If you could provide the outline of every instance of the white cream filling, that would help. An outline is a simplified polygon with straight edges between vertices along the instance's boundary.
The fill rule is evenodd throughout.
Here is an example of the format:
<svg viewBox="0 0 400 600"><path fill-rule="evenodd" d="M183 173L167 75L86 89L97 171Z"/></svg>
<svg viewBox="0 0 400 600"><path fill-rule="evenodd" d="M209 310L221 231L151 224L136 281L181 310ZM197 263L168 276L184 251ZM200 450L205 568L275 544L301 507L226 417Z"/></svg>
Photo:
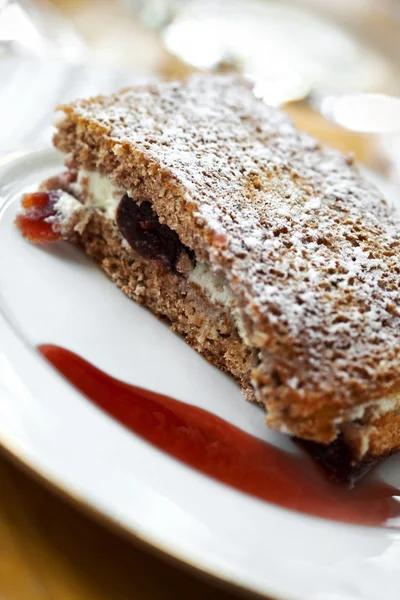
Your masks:
<svg viewBox="0 0 400 600"><path fill-rule="evenodd" d="M84 229L89 218L89 214L83 208L82 204L72 195L66 192L62 192L54 206L55 211L55 215L51 216L46 219L46 222L51 223L54 230L56 231L60 231L62 235L69 235L72 229L81 233Z"/></svg>
<svg viewBox="0 0 400 600"><path fill-rule="evenodd" d="M222 278L217 276L212 273L208 266L203 263L197 262L197 263L193 270L189 273L188 280L191 282L196 284L205 292L212 302L221 304L225 307L231 307L234 302L233 295Z"/></svg>
<svg viewBox="0 0 400 600"><path fill-rule="evenodd" d="M373 409L373 419L377 420L389 412L393 411L400 402L400 393L393 396L371 401L361 406L354 407L354 408L344 412L333 421L338 425L344 424L351 429L355 421L362 421L363 418L367 409ZM376 430L373 424L360 425L362 430L358 429L357 436L360 442L360 445L358 449L359 458L361 458L368 452L370 443L370 437Z"/></svg>
<svg viewBox="0 0 400 600"><path fill-rule="evenodd" d="M371 407L374 407L374 417L378 418L382 416L386 413L392 411L399 402L400 398L400 394L390 397L381 398L378 400L373 400L362 405L343 412L343 413L333 421L338 424L348 420L354 421L357 420L362 421L365 415L365 411Z"/></svg>
<svg viewBox="0 0 400 600"><path fill-rule="evenodd" d="M86 205L92 206L101 210L108 219L115 219L116 210L121 199L125 191L119 188L107 177L97 172L80 169L78 173L77 181L74 185L76 193L82 197Z"/></svg>
<svg viewBox="0 0 400 600"><path fill-rule="evenodd" d="M63 191L55 204L55 209L57 213L61 219L66 220L70 218L76 211L82 209L82 205L75 197L68 193ZM49 221L49 219L55 217L51 217L46 220Z"/></svg>
<svg viewBox="0 0 400 600"><path fill-rule="evenodd" d="M238 309L233 295L223 278L214 274L206 264L197 262L193 270L189 273L188 278L189 281L199 286L203 292L213 303L217 303L230 310L239 335L246 345L252 346L246 333L243 322Z"/></svg>

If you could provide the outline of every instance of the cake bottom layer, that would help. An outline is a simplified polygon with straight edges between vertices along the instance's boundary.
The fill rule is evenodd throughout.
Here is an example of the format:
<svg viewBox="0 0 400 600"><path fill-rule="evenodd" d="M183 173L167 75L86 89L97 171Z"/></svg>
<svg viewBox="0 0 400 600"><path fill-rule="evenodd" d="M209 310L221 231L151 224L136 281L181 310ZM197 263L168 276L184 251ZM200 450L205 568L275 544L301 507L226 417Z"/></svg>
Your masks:
<svg viewBox="0 0 400 600"><path fill-rule="evenodd" d="M232 375L240 386L245 397L252 402L256 400L254 390L251 384L251 373L257 364L257 353L245 345L239 336L236 326L230 313L226 308L212 302L203 292L200 287L183 276L172 272L154 260L143 258L122 239L114 222L104 217L102 213L94 211L82 233L75 233L72 239L85 250L86 254L95 260L100 267L125 294L150 310L161 319L168 321L171 329L183 336L187 343L209 361L223 371Z"/></svg>

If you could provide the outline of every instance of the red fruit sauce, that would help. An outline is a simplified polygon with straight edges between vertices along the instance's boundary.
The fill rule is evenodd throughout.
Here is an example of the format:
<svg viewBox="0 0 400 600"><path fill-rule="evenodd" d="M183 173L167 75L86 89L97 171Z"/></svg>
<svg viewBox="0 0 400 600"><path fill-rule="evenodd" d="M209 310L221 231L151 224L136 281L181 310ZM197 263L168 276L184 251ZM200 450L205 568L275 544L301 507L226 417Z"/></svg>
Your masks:
<svg viewBox="0 0 400 600"><path fill-rule="evenodd" d="M53 230L51 223L47 222L48 217L52 217L56 214L55 205L60 196L61 190L51 190L51 191L31 193L24 195L21 203L23 210L16 216L16 224L23 236L31 242L38 244L57 241L61 238L61 234Z"/></svg>
<svg viewBox="0 0 400 600"><path fill-rule="evenodd" d="M289 454L245 432L207 411L184 403L128 384L112 378L72 352L54 345L42 345L38 349L65 377L95 404L133 432L168 454L209 476L236 489L279 506L308 514L344 522L368 525L384 525L388 519L400 516L400 504L392 497L400 493L384 483L366 477L353 489L331 482L309 456Z"/></svg>

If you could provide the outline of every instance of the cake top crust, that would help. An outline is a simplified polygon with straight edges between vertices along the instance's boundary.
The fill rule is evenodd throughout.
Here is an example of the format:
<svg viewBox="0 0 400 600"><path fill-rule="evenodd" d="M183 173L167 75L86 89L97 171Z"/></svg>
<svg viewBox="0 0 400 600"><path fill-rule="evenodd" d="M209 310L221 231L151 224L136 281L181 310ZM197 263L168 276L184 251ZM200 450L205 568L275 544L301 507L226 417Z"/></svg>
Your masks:
<svg viewBox="0 0 400 600"><path fill-rule="evenodd" d="M296 410L296 401L302 401L303 417L328 401L344 408L398 391L400 368L399 221L379 190L359 173L350 157L323 146L309 135L299 132L284 113L256 98L248 82L232 76L194 76L184 82L162 82L125 90L115 95L79 101L60 108L66 114L59 121L55 142L63 151L73 152L81 131L89 128L107 140L115 157L138 152L180 190L207 242L209 261L215 267L223 269L240 308L249 340L275 359L273 372L261 364L255 376L260 390L266 389L281 406L280 410ZM103 169L100 152L96 159L96 168ZM75 125L75 134L66 139Z"/></svg>

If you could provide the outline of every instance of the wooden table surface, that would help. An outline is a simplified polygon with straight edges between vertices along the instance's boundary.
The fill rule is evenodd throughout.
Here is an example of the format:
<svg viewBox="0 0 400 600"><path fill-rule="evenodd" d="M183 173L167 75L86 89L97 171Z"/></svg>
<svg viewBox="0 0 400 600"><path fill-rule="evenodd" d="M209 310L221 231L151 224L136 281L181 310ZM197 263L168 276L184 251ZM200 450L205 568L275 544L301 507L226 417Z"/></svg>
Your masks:
<svg viewBox="0 0 400 600"><path fill-rule="evenodd" d="M0 454L0 600L99 600L186 599L233 600L237 597L228 591L219 589L210 583L141 549L68 504L24 472L4 456Z"/></svg>
<svg viewBox="0 0 400 600"><path fill-rule="evenodd" d="M200 578L147 552L103 526L48 490L0 453L0 600L120 600L202 599L232 600L236 597L233 592L220 589ZM363 139L338 131L302 107L291 107L291 113L300 125L336 146L352 149L361 158L368 162L370 158L370 145ZM171 73L178 66L154 49L154 40L149 40L143 32L133 36L128 21L115 9L113 25L121 32L120 37L126 36L128 47L134 37L136 43L144 44L148 51L140 55L145 57L146 66ZM95 48L102 35L101 27L90 28L92 15L100 24L99 6L109 9L111 3L99 2L93 15L93 4L74 0L58 0L57 4L61 4L74 17L79 28ZM107 31L109 31L111 17L107 16ZM120 52L124 45L120 42Z"/></svg>

